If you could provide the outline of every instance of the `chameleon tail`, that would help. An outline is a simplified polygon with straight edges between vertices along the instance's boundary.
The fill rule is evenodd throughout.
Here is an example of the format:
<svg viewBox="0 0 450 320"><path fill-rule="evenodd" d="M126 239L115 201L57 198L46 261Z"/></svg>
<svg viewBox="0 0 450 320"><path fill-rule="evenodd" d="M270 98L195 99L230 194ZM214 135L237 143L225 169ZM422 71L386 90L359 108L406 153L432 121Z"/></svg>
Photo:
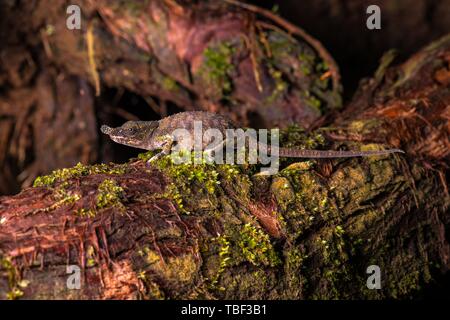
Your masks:
<svg viewBox="0 0 450 320"><path fill-rule="evenodd" d="M379 155L383 155L395 153L404 153L404 151L399 149L376 150L364 151L346 151L324 150L307 150L288 148L279 148L279 156L283 157L304 158L338 158L359 157L374 156Z"/></svg>

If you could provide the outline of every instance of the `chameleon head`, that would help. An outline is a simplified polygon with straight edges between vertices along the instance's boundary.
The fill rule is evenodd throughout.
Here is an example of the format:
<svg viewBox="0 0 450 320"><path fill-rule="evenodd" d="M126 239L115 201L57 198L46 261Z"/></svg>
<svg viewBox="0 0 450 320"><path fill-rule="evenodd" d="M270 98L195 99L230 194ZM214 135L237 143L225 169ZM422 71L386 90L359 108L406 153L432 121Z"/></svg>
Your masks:
<svg viewBox="0 0 450 320"><path fill-rule="evenodd" d="M154 121L155 125L152 125L152 121L128 121L119 127L113 128L106 125L102 125L100 129L103 133L108 135L115 142L125 145L137 148L149 150L147 143L150 139L154 130L157 126L157 121Z"/></svg>

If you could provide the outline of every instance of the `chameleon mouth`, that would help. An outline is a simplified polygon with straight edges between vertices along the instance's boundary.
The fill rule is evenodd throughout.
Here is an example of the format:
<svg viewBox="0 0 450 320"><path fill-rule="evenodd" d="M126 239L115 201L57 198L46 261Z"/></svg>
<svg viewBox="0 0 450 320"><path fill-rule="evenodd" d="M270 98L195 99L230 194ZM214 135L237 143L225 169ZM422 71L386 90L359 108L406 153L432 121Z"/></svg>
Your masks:
<svg viewBox="0 0 450 320"><path fill-rule="evenodd" d="M106 134L110 134L112 130L112 128L106 125L102 125L100 129L102 133Z"/></svg>

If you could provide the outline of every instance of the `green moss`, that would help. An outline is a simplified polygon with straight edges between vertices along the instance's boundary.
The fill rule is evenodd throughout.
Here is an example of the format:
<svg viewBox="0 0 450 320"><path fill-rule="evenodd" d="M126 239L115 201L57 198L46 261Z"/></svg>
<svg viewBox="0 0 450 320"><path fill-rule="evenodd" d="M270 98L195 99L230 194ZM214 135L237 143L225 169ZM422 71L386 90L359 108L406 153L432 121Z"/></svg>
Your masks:
<svg viewBox="0 0 450 320"><path fill-rule="evenodd" d="M74 203L81 199L81 197L79 194L70 192L66 192L68 193L61 193L58 195L59 199L54 205L54 206L59 207L65 205L69 205Z"/></svg>
<svg viewBox="0 0 450 320"><path fill-rule="evenodd" d="M313 167L314 163L310 161L305 161L301 162L295 162L287 166L286 168L282 169L280 173L285 176L293 176L298 174L301 172L310 170Z"/></svg>
<svg viewBox="0 0 450 320"><path fill-rule="evenodd" d="M323 235L316 238L317 247L321 251L323 261L322 274L323 278L322 281L327 288L324 292L326 293L324 296L318 297L322 299L346 299L346 292L339 289L345 287L351 279L351 265L349 262L349 252L350 250L346 242L345 231L342 226L338 225L332 230L327 230Z"/></svg>
<svg viewBox="0 0 450 320"><path fill-rule="evenodd" d="M320 181L319 177L312 172L302 172L302 173L292 177L292 181L297 191L296 195L297 199L310 213L317 214L321 214L324 219L329 218L330 212L333 209L329 202L328 197L329 197L328 190Z"/></svg>
<svg viewBox="0 0 450 320"><path fill-rule="evenodd" d="M389 285L389 290L391 297L396 298L403 298L409 296L414 292L420 290L421 286L420 285L421 281L420 272L418 271L407 272L403 273L402 277L398 278L399 277L394 277L396 281L392 281Z"/></svg>
<svg viewBox="0 0 450 320"><path fill-rule="evenodd" d="M146 285L149 299L156 300L164 300L166 297L164 293L160 288L158 284L152 281L147 281L149 280L145 281Z"/></svg>
<svg viewBox="0 0 450 320"><path fill-rule="evenodd" d="M280 144L284 147L297 147L307 149L316 149L325 144L325 138L320 132L306 133L305 130L297 125L290 125L285 129L280 131Z"/></svg>
<svg viewBox="0 0 450 320"><path fill-rule="evenodd" d="M88 267L92 267L96 265L96 257L95 250L93 246L89 245L87 248L86 253L86 266Z"/></svg>
<svg viewBox="0 0 450 320"><path fill-rule="evenodd" d="M118 209L120 211L125 213L126 209L122 201L124 197L124 189L116 183L118 182L111 179L105 179L98 185L97 192L95 200L95 206L92 208L78 208L75 212L75 214L81 217L95 217L98 211L99 210L113 207Z"/></svg>
<svg viewBox="0 0 450 320"><path fill-rule="evenodd" d="M322 108L322 102L315 96L309 91L305 91L304 94L304 100L308 106L309 106L321 113L322 111L321 106Z"/></svg>
<svg viewBox="0 0 450 320"><path fill-rule="evenodd" d="M41 176L36 178L33 185L34 187L53 186L57 182L63 182L73 178L76 178L93 174L124 174L126 171L126 167L123 165L113 165L99 164L90 166L79 163L75 166L70 168L57 169L48 175Z"/></svg>
<svg viewBox="0 0 450 320"><path fill-rule="evenodd" d="M24 295L23 289L27 287L30 281L21 279L20 275L9 257L2 257L0 260L0 266L3 271L6 272L6 276L8 281L9 292L6 293L6 299L11 300L16 300Z"/></svg>
<svg viewBox="0 0 450 320"><path fill-rule="evenodd" d="M47 24L45 27L44 32L47 34L45 35L52 36L55 32L55 26L51 24Z"/></svg>
<svg viewBox="0 0 450 320"><path fill-rule="evenodd" d="M284 252L286 258L284 268L286 277L287 285L287 289L286 287L287 295L285 296L290 296L290 294L294 294L296 296L303 296L303 292L307 289L308 281L306 264L309 257L303 250L297 246L288 247Z"/></svg>
<svg viewBox="0 0 450 320"><path fill-rule="evenodd" d="M165 89L169 91L175 91L179 89L179 87L176 81L171 78L167 77L164 77L162 81L162 87Z"/></svg>
<svg viewBox="0 0 450 320"><path fill-rule="evenodd" d="M167 281L175 281L179 282L190 283L196 274L198 266L196 260L192 254L188 254L177 256L173 256L166 258L164 262L162 260L160 255L147 247L145 247L137 252L138 254L146 260L146 272L156 273L160 276L164 277Z"/></svg>
<svg viewBox="0 0 450 320"><path fill-rule="evenodd" d="M238 246L246 260L256 266L261 266L259 265L274 267L280 264L281 261L273 247L270 241L269 235L262 230L263 229L258 229L250 223L246 223L243 227L240 234L240 238L238 241Z"/></svg>
<svg viewBox="0 0 450 320"><path fill-rule="evenodd" d="M138 154L138 159L146 162L152 158L155 154L155 152L153 151L149 151L142 153Z"/></svg>
<svg viewBox="0 0 450 320"><path fill-rule="evenodd" d="M175 164L171 156L166 156L155 162L156 167L166 174L172 180L168 186L164 195L165 196L172 199L183 213L190 213L185 204L193 201L195 197L193 190L200 196L206 196L211 199L217 191L217 187L221 184L220 179L229 180L236 176L240 171L236 166L225 164L222 165L210 164L203 161L197 164L191 163L187 163ZM198 207L199 203L194 204ZM196 156L192 153L192 157Z"/></svg>
<svg viewBox="0 0 450 320"><path fill-rule="evenodd" d="M276 31L270 31L265 35L268 40L268 44L273 57L274 58L270 61L272 65L279 60L287 55L289 55L292 51L296 49L297 43L288 36L280 32Z"/></svg>
<svg viewBox="0 0 450 320"><path fill-rule="evenodd" d="M222 42L217 45L207 47L204 51L204 67L201 71L207 81L221 89L222 96L227 96L232 90L232 84L230 74L234 69L234 66L232 62L232 57L235 51L234 47L229 42Z"/></svg>
<svg viewBox="0 0 450 320"><path fill-rule="evenodd" d="M216 287L222 274L228 266L231 259L231 244L227 237L223 235L220 236L211 240L214 241L218 243L219 247L219 265L218 269L216 273L212 278L210 284L210 288L212 289L216 289ZM224 291L226 289L221 287L221 288L218 289Z"/></svg>
<svg viewBox="0 0 450 320"><path fill-rule="evenodd" d="M80 208L76 210L76 215L83 217L95 217L96 213L95 210L91 209L84 208Z"/></svg>
<svg viewBox="0 0 450 320"><path fill-rule="evenodd" d="M124 209L124 206L121 201L123 197L124 193L124 189L118 185L117 185L116 181L109 179L105 179L98 187L98 193L96 197L96 208L99 209L110 207L116 207Z"/></svg>
<svg viewBox="0 0 450 320"><path fill-rule="evenodd" d="M328 64L324 61L322 61L316 64L316 71L318 71L320 73L325 72L329 70Z"/></svg>
<svg viewBox="0 0 450 320"><path fill-rule="evenodd" d="M270 104L277 100L280 97L285 93L288 88L288 84L283 79L283 74L281 71L277 70L273 67L269 67L269 72L272 77L274 81L274 88L270 96L268 97L266 102Z"/></svg>
<svg viewBox="0 0 450 320"><path fill-rule="evenodd" d="M381 120L375 119L366 119L362 120L357 120L353 121L349 124L348 129L351 133L362 135L368 135L372 132L379 130L379 129L382 124Z"/></svg>
<svg viewBox="0 0 450 320"><path fill-rule="evenodd" d="M312 74L314 69L315 60L315 56L311 54L305 52L301 52L303 53L298 54L297 58L301 63L301 71L302 71L304 75L308 76Z"/></svg>
<svg viewBox="0 0 450 320"><path fill-rule="evenodd" d="M274 195L279 205L280 204L284 210L285 209L286 209L288 204L294 200L295 200L295 194L291 185L288 179L284 177L275 177L272 182L271 187L271 191L273 195Z"/></svg>
<svg viewBox="0 0 450 320"><path fill-rule="evenodd" d="M55 201L52 205L48 207L43 209L42 211L47 212L54 210L62 206L75 204L74 203L81 199L81 195L77 193L70 191L67 190L68 184L68 182L64 182L56 188L54 190L53 197Z"/></svg>
<svg viewBox="0 0 450 320"><path fill-rule="evenodd" d="M224 179L224 180L231 181L238 176L241 172L238 166L230 164L224 164L220 165L217 165L217 170L219 173L220 177Z"/></svg>

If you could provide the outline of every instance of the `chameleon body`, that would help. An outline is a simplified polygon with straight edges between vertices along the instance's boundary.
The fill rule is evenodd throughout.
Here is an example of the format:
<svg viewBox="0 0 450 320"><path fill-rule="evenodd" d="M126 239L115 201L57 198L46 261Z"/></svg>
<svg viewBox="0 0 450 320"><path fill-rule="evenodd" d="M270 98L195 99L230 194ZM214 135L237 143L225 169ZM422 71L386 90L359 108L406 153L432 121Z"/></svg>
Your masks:
<svg viewBox="0 0 450 320"><path fill-rule="evenodd" d="M235 129L236 127L232 121L221 115L215 113L199 111L188 111L175 114L164 118L158 121L128 121L121 126L116 128L112 128L105 125L101 125L101 131L109 136L115 142L125 145L146 150L163 150L148 161L153 161L169 153L175 142L180 150L192 151L192 143L178 137L175 139L173 132L177 129L186 129L192 136L194 133L194 121L201 121L203 130L214 129L218 129L225 137L227 129ZM288 148L278 147L278 153L280 157L307 158L335 158L362 157L395 153L404 153L401 149L396 149L361 151L309 150L295 148ZM210 139L204 139L201 144L203 148L210 146L213 141ZM268 149L270 153L269 145Z"/></svg>

